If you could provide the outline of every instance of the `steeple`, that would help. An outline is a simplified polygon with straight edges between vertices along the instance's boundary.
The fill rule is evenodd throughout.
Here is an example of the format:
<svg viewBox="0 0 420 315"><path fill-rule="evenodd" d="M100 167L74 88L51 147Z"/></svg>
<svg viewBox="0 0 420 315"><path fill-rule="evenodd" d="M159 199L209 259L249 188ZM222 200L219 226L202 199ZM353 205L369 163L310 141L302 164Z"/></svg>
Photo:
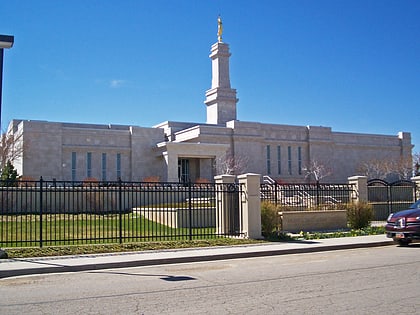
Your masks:
<svg viewBox="0 0 420 315"><path fill-rule="evenodd" d="M218 40L211 48L211 52L209 56L212 61L212 80L211 89L206 91L206 99L204 103L207 105L207 124L224 124L229 121L236 120L236 104L238 100L236 97L236 90L231 88L230 82L229 65L229 58L231 55L229 51L229 45L222 41L223 28L221 19L219 15L218 20L218 33L217 31Z"/></svg>

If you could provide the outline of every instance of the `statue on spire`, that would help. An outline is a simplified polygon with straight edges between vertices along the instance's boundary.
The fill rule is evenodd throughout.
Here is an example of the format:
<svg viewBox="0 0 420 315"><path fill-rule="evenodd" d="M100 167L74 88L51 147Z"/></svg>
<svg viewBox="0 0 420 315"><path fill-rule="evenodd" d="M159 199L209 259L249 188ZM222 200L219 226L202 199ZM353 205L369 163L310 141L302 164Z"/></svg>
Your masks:
<svg viewBox="0 0 420 315"><path fill-rule="evenodd" d="M220 15L218 17L218 33L217 31L218 38L218 42L222 42L222 40L223 26L222 21Z"/></svg>

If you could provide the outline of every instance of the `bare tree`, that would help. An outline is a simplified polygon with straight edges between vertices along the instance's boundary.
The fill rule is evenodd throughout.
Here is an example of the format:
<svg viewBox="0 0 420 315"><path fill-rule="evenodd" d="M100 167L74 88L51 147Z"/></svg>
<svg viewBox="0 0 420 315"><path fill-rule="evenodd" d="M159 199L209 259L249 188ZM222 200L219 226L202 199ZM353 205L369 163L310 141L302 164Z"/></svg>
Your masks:
<svg viewBox="0 0 420 315"><path fill-rule="evenodd" d="M372 160L361 162L359 166L358 171L369 179L385 179L388 173L388 162L384 160L372 159Z"/></svg>
<svg viewBox="0 0 420 315"><path fill-rule="evenodd" d="M233 155L229 153L227 153L215 159L215 168L218 176L219 175L224 174L233 175L237 175L245 171L247 167L248 162L248 158L243 156Z"/></svg>
<svg viewBox="0 0 420 315"><path fill-rule="evenodd" d="M420 176L420 152L417 152L413 154L413 170L414 176Z"/></svg>
<svg viewBox="0 0 420 315"><path fill-rule="evenodd" d="M0 145L0 169L3 170L5 166L6 166L8 162L12 163L16 161L22 155L24 146L23 145L22 133L16 133L9 129L8 131L1 134Z"/></svg>
<svg viewBox="0 0 420 315"><path fill-rule="evenodd" d="M367 161L361 163L358 170L369 179L397 180L410 179L412 175L413 171L413 162L410 156L406 158L397 160L385 159L374 159Z"/></svg>
<svg viewBox="0 0 420 315"><path fill-rule="evenodd" d="M412 157L405 157L407 158L403 158L398 161L394 161L392 164L392 170L391 168L392 173L396 174L400 180L409 180L413 175L413 161Z"/></svg>
<svg viewBox="0 0 420 315"><path fill-rule="evenodd" d="M316 160L312 160L308 165L302 168L303 171L306 172L305 178L309 178L313 177L317 183L318 182L322 180L322 179L331 175L333 170L329 168L320 162Z"/></svg>

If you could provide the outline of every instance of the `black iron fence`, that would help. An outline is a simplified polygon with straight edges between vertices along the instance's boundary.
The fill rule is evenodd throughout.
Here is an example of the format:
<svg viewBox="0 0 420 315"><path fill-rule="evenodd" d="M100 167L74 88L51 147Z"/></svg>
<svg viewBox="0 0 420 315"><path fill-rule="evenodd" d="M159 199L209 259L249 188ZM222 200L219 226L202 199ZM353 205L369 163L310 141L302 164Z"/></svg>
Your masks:
<svg viewBox="0 0 420 315"><path fill-rule="evenodd" d="M354 197L356 196L354 186L350 184L326 184L322 183L304 184L282 184L275 182L261 184L261 199L267 201L271 202L277 205L281 205L290 210L306 210L310 209L317 210L330 210L334 209L335 205L352 202Z"/></svg>
<svg viewBox="0 0 420 315"><path fill-rule="evenodd" d="M390 213L394 213L401 210L407 209L416 199L416 185L413 181L402 180L390 183L380 179L373 179L368 181L368 200L374 209L374 221L385 221Z"/></svg>
<svg viewBox="0 0 420 315"><path fill-rule="evenodd" d="M242 206L239 196L243 193L240 184L195 184L132 182L80 182L46 181L41 179L37 181L19 181L15 183L0 182L0 247L27 246L40 246L84 244L113 243L213 238L241 234ZM227 211L221 211L221 201Z"/></svg>

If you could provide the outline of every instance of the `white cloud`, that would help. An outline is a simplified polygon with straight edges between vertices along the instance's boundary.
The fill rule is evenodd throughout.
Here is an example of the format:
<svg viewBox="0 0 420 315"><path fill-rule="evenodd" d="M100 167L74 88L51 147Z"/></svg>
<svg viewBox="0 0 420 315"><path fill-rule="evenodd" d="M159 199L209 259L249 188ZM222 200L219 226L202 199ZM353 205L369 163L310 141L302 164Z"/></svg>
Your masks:
<svg viewBox="0 0 420 315"><path fill-rule="evenodd" d="M111 79L109 86L112 88L118 88L122 86L125 82L125 80L113 79L112 81Z"/></svg>

